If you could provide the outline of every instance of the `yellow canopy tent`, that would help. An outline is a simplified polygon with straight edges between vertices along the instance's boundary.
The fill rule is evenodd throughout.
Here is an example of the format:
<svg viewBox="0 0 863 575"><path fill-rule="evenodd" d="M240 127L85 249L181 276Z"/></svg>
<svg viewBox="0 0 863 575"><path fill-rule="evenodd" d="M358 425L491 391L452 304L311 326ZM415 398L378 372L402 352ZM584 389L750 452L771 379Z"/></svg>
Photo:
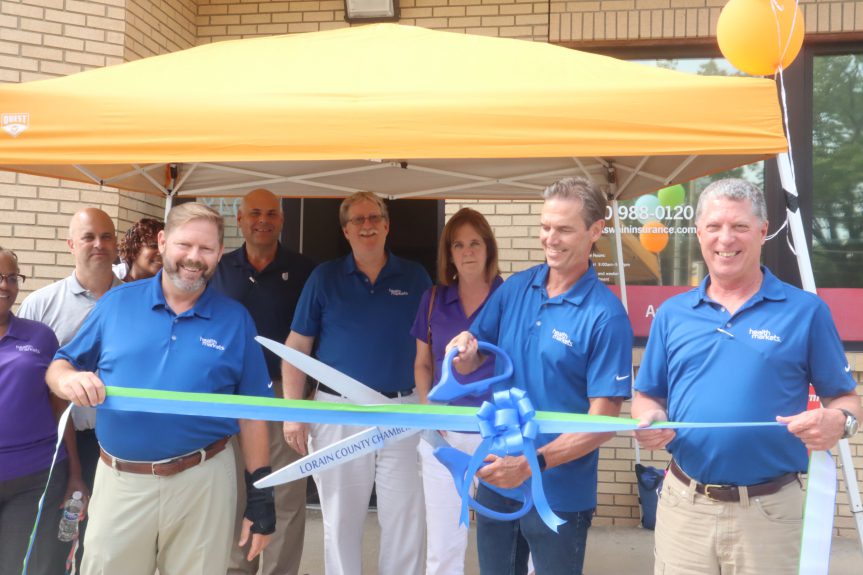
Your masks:
<svg viewBox="0 0 863 575"><path fill-rule="evenodd" d="M197 197L239 195L259 185L285 196L341 196L363 188L391 198L536 198L538 189L567 174L583 174L613 184L611 192L623 200L705 174L763 159L786 149L774 82L765 79L695 76L589 54L542 43L459 34L391 24L380 24L316 33L228 41L54 79L0 87L0 169L95 183L134 191Z"/></svg>

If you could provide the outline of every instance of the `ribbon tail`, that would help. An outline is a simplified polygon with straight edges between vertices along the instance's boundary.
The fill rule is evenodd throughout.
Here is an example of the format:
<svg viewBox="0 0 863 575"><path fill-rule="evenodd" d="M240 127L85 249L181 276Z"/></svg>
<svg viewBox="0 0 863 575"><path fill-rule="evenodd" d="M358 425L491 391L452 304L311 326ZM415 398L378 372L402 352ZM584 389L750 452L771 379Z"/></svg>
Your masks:
<svg viewBox="0 0 863 575"><path fill-rule="evenodd" d="M810 457L807 488L805 497L804 516L799 567L798 575L828 575L836 494L837 470L831 454L827 451L812 451Z"/></svg>
<svg viewBox="0 0 863 575"><path fill-rule="evenodd" d="M556 515L552 510L546 498L542 482L541 474L534 444L532 440L526 439L524 443L524 454L530 466L532 475L531 486L531 492L536 510L545 524L553 531L557 534L559 526L567 522Z"/></svg>
<svg viewBox="0 0 863 575"><path fill-rule="evenodd" d="M469 526L469 513L468 509L470 498L470 494L469 489L478 470L482 466L485 459L490 453L491 448L493 444L493 437L486 437L480 444L471 457L464 476L460 491L461 501L460 525Z"/></svg>

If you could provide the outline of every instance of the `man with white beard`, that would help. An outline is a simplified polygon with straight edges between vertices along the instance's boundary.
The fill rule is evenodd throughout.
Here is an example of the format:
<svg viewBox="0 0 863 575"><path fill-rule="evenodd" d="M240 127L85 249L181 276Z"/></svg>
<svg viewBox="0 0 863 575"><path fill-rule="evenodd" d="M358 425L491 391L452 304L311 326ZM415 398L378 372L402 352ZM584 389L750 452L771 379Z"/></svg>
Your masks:
<svg viewBox="0 0 863 575"><path fill-rule="evenodd" d="M82 574L115 573L150 575L157 569L163 573L225 573L230 552L236 501L235 463L228 438L239 431L246 464L247 500L244 528L252 533L251 551L256 556L267 544L276 523L272 491L255 489L252 482L270 473L266 424L261 421L102 410L98 412L95 431L101 447L82 568ZM267 396L273 396L262 352L255 340L256 329L245 307L207 287L223 251L223 220L218 213L203 204L188 203L170 211L164 231L159 232L158 245L165 267L153 278L119 286L101 298L72 341L58 350L45 378L54 393L79 405L96 406L105 400L105 385L149 389Z"/></svg>

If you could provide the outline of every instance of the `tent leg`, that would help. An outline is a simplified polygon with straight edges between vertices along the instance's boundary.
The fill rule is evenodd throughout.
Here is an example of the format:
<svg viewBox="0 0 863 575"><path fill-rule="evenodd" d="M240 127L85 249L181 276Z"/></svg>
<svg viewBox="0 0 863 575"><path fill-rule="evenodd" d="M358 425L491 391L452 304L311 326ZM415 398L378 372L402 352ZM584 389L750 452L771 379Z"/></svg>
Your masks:
<svg viewBox="0 0 863 575"><path fill-rule="evenodd" d="M170 211L172 207L173 194L169 192L166 196L165 205L164 216L164 220L167 221L168 214Z"/></svg>
<svg viewBox="0 0 863 575"><path fill-rule="evenodd" d="M625 274L625 266L622 242L620 221L618 210L618 201L616 198L612 200L613 223L618 274L618 283L620 291L620 298L625 310L629 312L628 307L627 288ZM640 453L640 447L637 441L633 438L633 443L635 451L635 463L641 464ZM634 369L631 372L631 383L634 387Z"/></svg>
<svg viewBox="0 0 863 575"><path fill-rule="evenodd" d="M782 153L777 156L777 161L782 187L787 195L786 200L788 222L796 252L803 289L815 294L816 290L813 272L801 216L797 202L798 194L790 160L787 153ZM859 539L863 550L863 507L857 482L853 459L847 439L842 439L838 445L839 457L841 464L852 515L855 520Z"/></svg>

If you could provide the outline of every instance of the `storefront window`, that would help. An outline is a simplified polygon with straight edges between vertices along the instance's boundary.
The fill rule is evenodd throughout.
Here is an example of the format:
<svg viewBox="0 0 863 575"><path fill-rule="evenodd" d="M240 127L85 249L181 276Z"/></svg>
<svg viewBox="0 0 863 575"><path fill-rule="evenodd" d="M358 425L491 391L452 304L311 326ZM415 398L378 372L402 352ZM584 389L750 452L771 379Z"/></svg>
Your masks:
<svg viewBox="0 0 863 575"><path fill-rule="evenodd" d="M745 178L763 188L764 172L763 161L670 187L634 200L620 202L618 208L624 256L624 270L627 286L696 286L706 273L695 231L694 213L699 195L704 188L713 181L729 177ZM723 59L689 58L670 60L639 60L638 63L703 75L741 75ZM619 285L612 212L609 207L605 233L592 257L600 277L608 284Z"/></svg>
<svg viewBox="0 0 863 575"><path fill-rule="evenodd" d="M845 55L815 56L813 63L813 186L812 261L816 283L819 287L848 288L863 286L863 54L846 54Z"/></svg>

